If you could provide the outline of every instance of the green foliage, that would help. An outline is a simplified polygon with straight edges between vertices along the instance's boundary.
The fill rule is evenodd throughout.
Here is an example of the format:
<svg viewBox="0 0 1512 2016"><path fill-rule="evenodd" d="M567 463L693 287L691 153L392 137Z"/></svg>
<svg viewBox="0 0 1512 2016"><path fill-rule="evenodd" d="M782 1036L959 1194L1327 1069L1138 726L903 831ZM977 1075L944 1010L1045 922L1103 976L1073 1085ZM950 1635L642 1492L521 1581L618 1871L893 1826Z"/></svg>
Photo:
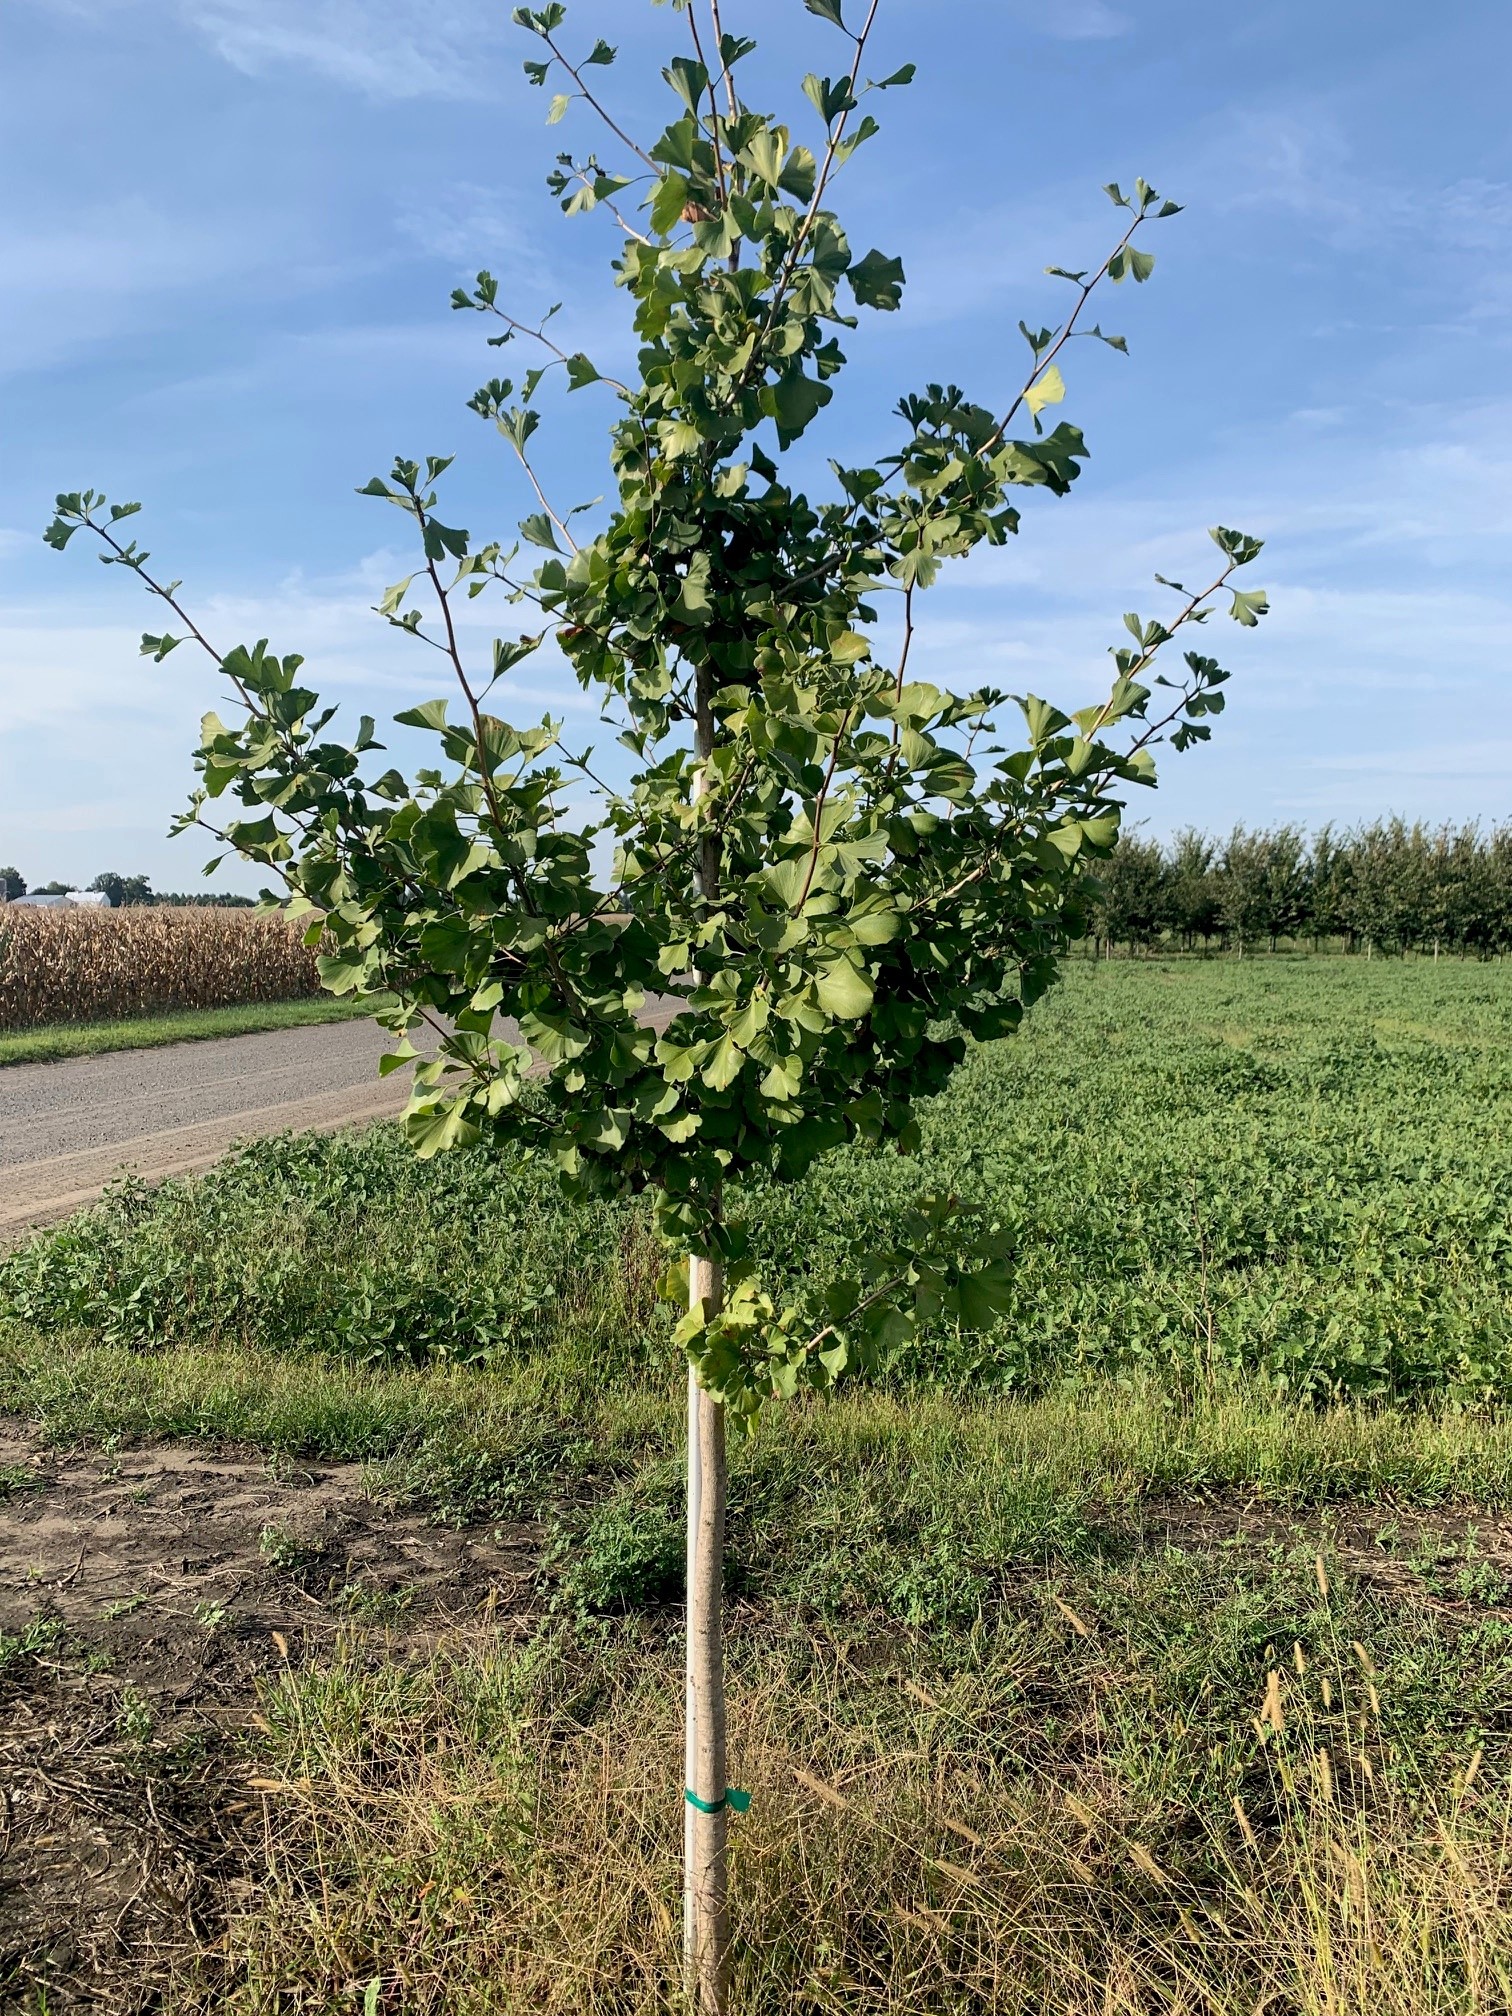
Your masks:
<svg viewBox="0 0 1512 2016"><path fill-rule="evenodd" d="M108 895L114 907L137 906L154 902L149 877L139 875L124 877L110 870L95 877L89 886L90 890Z"/></svg>
<svg viewBox="0 0 1512 2016"><path fill-rule="evenodd" d="M148 906L249 909L256 906L253 898L224 892L210 893L160 892L152 888L150 878L144 875L124 876L107 870L93 879L88 888L92 891L108 894L114 907Z"/></svg>
<svg viewBox="0 0 1512 2016"><path fill-rule="evenodd" d="M1326 825L1309 840L1292 825L1264 832L1239 826L1221 843L1188 830L1164 848L1152 841L1125 835L1111 861L1100 867L1090 916L1097 938L1138 948L1159 945L1166 936L1189 949L1217 937L1240 952L1261 938L1274 950L1280 938L1342 941L1345 949L1440 950L1486 957L1512 950L1512 828L1502 825L1485 834L1474 824L1433 829L1392 818L1344 831Z"/></svg>
<svg viewBox="0 0 1512 2016"><path fill-rule="evenodd" d="M654 1251L637 1254L623 1209L607 1203L565 1210L549 1169L486 1145L428 1166L418 1162L394 1129L379 1128L366 1135L280 1137L257 1142L195 1184L169 1184L155 1190L126 1179L96 1209L1 1262L7 1307L36 1321L83 1325L103 1339L145 1346L180 1338L276 1340L280 1349L336 1351L356 1362L487 1362L549 1348L573 1328L601 1349L607 1370L623 1352L638 1360L642 1347L622 1339L626 1296L646 1311L654 1304Z"/></svg>
<svg viewBox="0 0 1512 2016"><path fill-rule="evenodd" d="M730 1197L777 1310L837 1311L835 1376L900 1390L922 1381L991 1391L1148 1376L1186 1393L1244 1369L1302 1397L1446 1395L1465 1403L1512 1397L1508 1224L1512 1224L1512 1008L1499 968L1322 961L1073 965L1062 993L1039 1008L1015 1042L976 1049L948 1092L923 1108L917 1158L843 1146L796 1184L755 1177ZM244 1344L276 1354L335 1353L351 1364L575 1365L582 1376L663 1390L672 1383L667 1319L657 1319L658 1251L643 1203L564 1204L546 1168L490 1144L420 1164L390 1128L360 1138L264 1142L195 1183L125 1190L0 1264L0 1308L45 1330L148 1348ZM861 1346L845 1332L857 1252L886 1254L929 1193L975 1196L1001 1268L992 1311L951 1309L942 1293L911 1343L901 1331ZM521 1412L536 1467L569 1461L558 1432ZM473 1497L495 1488L486 1465Z"/></svg>
<svg viewBox="0 0 1512 2016"><path fill-rule="evenodd" d="M1220 571L1166 620L1132 618L1105 699L1072 715L1026 694L1018 747L1002 746L1005 693L943 690L907 676L916 600L948 562L1017 532L1021 491L1068 492L1088 449L1074 424L1044 418L1067 394L1061 361L1102 281L1147 280L1155 260L1135 237L1176 210L1144 182L1108 192L1128 221L1058 328L1033 339L1029 378L981 403L938 383L900 401L893 446L871 466L835 467L834 494L815 501L790 487L779 464L829 406L856 309L895 312L903 298L902 263L878 249L857 257L829 200L835 176L879 129L862 101L912 75L862 83L867 36L828 1L811 9L850 37L849 69L801 84L824 135L818 153L742 98L739 66L754 44L726 34L706 53L690 8L693 47L662 72L676 103L665 131L642 147L603 108L591 70L615 60L605 43L576 64L559 43L564 7L516 8L554 125L582 103L604 123L630 175L563 152L548 184L569 213L606 210L621 234L616 270L638 341L637 381L623 385L546 333L504 311L491 274L452 301L500 323L490 343L534 342L543 364L483 386L470 403L514 451L534 498L515 543L480 542L441 515L447 457L401 458L363 489L407 518L420 565L379 602L385 620L441 649L457 688L395 717L436 741L435 768L371 775L374 723L341 743L294 656L246 645L213 655L241 705L235 722L205 717L193 821L284 879L326 947L321 976L333 993L392 993L396 1032L424 1018L443 1028L440 1056L417 1069L409 1135L422 1157L502 1136L550 1156L576 1199L649 1192L664 1239L732 1266L732 1310L679 1333L705 1384L744 1418L773 1393L826 1385L852 1362L875 1362L922 1322L989 1323L999 1305L1001 1255L980 1252L977 1284L945 1252L953 1199L924 1206L918 1253L865 1256L840 1308L789 1311L753 1271L751 1232L725 1209L746 1186L797 1183L827 1153L918 1146L918 1102L943 1089L973 1039L1006 1033L1056 978L1058 956L1083 928L1090 870L1113 851L1127 789L1153 783L1152 744L1206 740L1228 674L1196 650L1170 678L1152 669L1173 638L1220 607L1252 626L1266 598L1231 585L1260 544L1219 526ZM548 372L611 395L609 510L573 531L583 507L554 509L531 461ZM516 727L488 710L495 682L549 637L632 755L628 782L603 781L552 720ZM137 509L85 492L62 495L47 539L60 550L84 526L205 642L118 523ZM489 666L470 667L459 644L453 602L487 592L530 606L532 630L496 640ZM647 995L674 986L686 1005L659 1038L639 1018ZM522 1096L532 1052L547 1065L541 1098ZM640 164L641 222L618 206ZM406 603L422 575L435 624ZM176 638L143 639L158 659Z"/></svg>
<svg viewBox="0 0 1512 2016"><path fill-rule="evenodd" d="M580 1615L641 1609L682 1600L685 1590L684 1491L674 1465L652 1465L585 1514L561 1520L546 1559L560 1573L560 1602Z"/></svg>
<svg viewBox="0 0 1512 2016"><path fill-rule="evenodd" d="M60 1619L38 1614L31 1619L19 1633L0 1631L0 1680L4 1680L25 1663L55 1650L64 1630Z"/></svg>

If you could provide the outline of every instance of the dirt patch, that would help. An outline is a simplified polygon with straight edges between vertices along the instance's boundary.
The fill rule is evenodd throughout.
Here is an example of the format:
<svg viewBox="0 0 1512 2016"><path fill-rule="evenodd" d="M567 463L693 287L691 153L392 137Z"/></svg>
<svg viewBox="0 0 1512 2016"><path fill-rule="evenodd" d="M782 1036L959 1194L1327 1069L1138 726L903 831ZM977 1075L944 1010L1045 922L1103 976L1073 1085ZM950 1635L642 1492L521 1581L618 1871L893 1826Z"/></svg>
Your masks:
<svg viewBox="0 0 1512 2016"><path fill-rule="evenodd" d="M1290 1554L1313 1549L1349 1576L1395 1599L1468 1619L1493 1616L1512 1621L1512 1518L1457 1506L1407 1510L1384 1503L1297 1508L1229 1500L1207 1502L1161 1499L1142 1507L1135 1533L1139 1547L1169 1545L1186 1551Z"/></svg>
<svg viewBox="0 0 1512 2016"><path fill-rule="evenodd" d="M511 1632L529 1628L541 1535L528 1526L451 1529L371 1501L360 1465L296 1465L172 1444L116 1451L48 1451L15 1426L0 1429L0 1934L0 2008L55 2012L100 2008L124 2016L165 2007L163 1982L218 1938L229 1914L252 1896L262 1817L239 1739L255 1709L257 1682L283 1662L317 1659L339 1632L362 1631L378 1658L399 1658L484 1615Z"/></svg>

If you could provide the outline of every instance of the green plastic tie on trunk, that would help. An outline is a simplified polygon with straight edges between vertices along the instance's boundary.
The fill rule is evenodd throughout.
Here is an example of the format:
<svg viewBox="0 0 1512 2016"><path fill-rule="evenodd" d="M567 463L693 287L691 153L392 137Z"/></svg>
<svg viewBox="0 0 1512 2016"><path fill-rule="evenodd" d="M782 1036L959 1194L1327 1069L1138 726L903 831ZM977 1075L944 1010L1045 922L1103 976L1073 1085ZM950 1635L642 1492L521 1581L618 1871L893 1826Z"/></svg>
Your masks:
<svg viewBox="0 0 1512 2016"><path fill-rule="evenodd" d="M751 1794L747 1791L735 1788L727 1788L721 1799L713 1803L704 1801L690 1788L685 1788L685 1801L700 1812L711 1816L727 1808L738 1816L746 1813L751 1803Z"/></svg>

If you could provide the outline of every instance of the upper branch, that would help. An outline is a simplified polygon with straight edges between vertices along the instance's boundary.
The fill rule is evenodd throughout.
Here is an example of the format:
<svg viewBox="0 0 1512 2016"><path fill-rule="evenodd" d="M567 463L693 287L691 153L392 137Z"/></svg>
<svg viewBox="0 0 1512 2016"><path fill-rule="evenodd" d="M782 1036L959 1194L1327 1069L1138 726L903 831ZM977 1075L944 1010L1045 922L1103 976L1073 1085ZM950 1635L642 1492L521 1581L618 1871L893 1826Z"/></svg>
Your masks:
<svg viewBox="0 0 1512 2016"><path fill-rule="evenodd" d="M688 15L693 42L698 61L708 80L708 91L710 107L710 132L717 185L722 210L729 207L729 188L725 165L716 83L705 58L699 32L696 3L688 7ZM738 238L730 256L732 265L738 264L739 244Z"/></svg>
<svg viewBox="0 0 1512 2016"><path fill-rule="evenodd" d="M1078 299L1049 348L1042 354L1036 354L1033 371L981 452L988 453L999 443L1034 387L1075 332L1078 321L1091 295L1108 275L1116 260L1126 251L1139 228L1147 220L1148 210L1142 207L1117 244L1090 278L1078 283L1079 291Z"/></svg>
<svg viewBox="0 0 1512 2016"><path fill-rule="evenodd" d="M721 80L725 87L729 116L732 121L738 117L739 107L730 66L724 58L724 35L721 21L719 0L710 0L710 10L715 42L721 56Z"/></svg>
<svg viewBox="0 0 1512 2016"><path fill-rule="evenodd" d="M653 172L660 172L651 156L637 144L610 114L585 83L580 69L563 54L549 32L541 34L553 56L571 76L581 95L609 129Z"/></svg>

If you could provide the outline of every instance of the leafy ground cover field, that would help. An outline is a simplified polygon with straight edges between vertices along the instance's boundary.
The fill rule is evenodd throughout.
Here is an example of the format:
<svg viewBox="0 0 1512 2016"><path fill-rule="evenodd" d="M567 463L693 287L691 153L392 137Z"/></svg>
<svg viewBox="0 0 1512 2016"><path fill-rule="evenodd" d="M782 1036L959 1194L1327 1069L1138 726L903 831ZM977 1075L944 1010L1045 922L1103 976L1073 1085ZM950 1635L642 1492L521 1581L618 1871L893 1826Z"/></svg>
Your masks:
<svg viewBox="0 0 1512 2016"><path fill-rule="evenodd" d="M735 1765L756 1798L736 1834L740 2006L754 2012L1464 2012L1512 2006L1512 1422L1508 1421L1509 988L1499 967L1285 960L1081 967L1019 1042L983 1051L929 1117L918 1163L834 1159L802 1190L746 1198L754 1246L774 1271L821 1273L917 1188L947 1183L987 1206L1019 1258L1018 1304L992 1337L937 1336L873 1387L781 1413L735 1456L730 1564ZM0 1980L18 2008L651 2012L675 2007L680 1684L679 1396L646 1228L633 1211L563 1212L534 1173L482 1153L419 1166L379 1129L359 1139L261 1143L200 1182L114 1196L0 1264L0 1401L14 1426L4 1457L0 1732L13 1789L0 1907Z"/></svg>
<svg viewBox="0 0 1512 2016"><path fill-rule="evenodd" d="M1512 995L1499 965L1269 960L1080 966L1020 1039L983 1049L924 1116L925 1154L912 1160L858 1151L831 1156L804 1185L748 1191L741 1203L757 1258L777 1283L832 1273L858 1243L889 1243L900 1209L924 1188L948 1188L986 1209L1018 1261L1015 1304L989 1338L934 1335L893 1376L1018 1390L1148 1371L1189 1390L1235 1366L1261 1372L1295 1394L1440 1394L1475 1401L1512 1393L1508 1254L1512 1246ZM3 1290L17 1315L120 1343L246 1344L262 1350L333 1351L367 1362L494 1361L539 1351L613 1350L628 1375L655 1338L654 1283L660 1264L641 1217L627 1208L567 1209L547 1173L483 1152L418 1164L391 1129L361 1137L267 1140L199 1183L120 1193L5 1268Z"/></svg>
<svg viewBox="0 0 1512 2016"><path fill-rule="evenodd" d="M370 1012L366 1007L343 999L321 996L313 999L249 1004L75 1024L54 1024L38 1028L0 1033L0 1067L18 1063L55 1061L63 1058L259 1032L274 1029L356 1019Z"/></svg>

